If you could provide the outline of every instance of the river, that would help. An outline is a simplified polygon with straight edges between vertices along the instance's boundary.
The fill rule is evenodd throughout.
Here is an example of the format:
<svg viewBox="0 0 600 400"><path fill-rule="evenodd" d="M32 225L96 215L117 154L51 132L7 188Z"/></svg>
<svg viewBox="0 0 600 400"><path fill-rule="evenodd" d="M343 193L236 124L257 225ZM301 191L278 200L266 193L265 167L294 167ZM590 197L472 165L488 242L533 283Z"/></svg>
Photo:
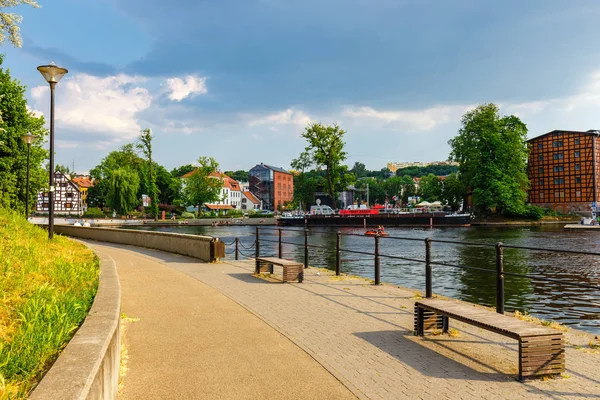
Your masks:
<svg viewBox="0 0 600 400"><path fill-rule="evenodd" d="M505 280L505 307L507 311L519 310L544 319L552 320L600 335L600 293L592 289L582 288L560 283L506 275ZM492 244L500 241L507 245L600 252L600 231L569 231L554 225L523 227L388 228L387 232L392 236L411 238L426 238ZM504 271L600 286L600 256L595 256L504 248ZM489 306L495 306L495 273L433 265L433 293ZM390 259L382 256L389 255L424 260L425 249L424 242L381 238L381 281L425 291L424 264L412 261ZM452 264L495 270L495 248L471 246L433 242L432 247L432 260ZM176 226L172 227L137 227L139 229L215 236L229 244L237 235L244 246L251 246L255 237L255 227L245 226L214 227L208 226ZM315 228L310 235L308 244L327 247L327 249L310 248L309 265L335 269L336 228ZM370 278L374 277L373 256L342 252L342 272ZM374 239L362 236L342 236L340 248L368 252L374 252ZM261 255L276 255L277 244L266 241L277 241L277 230L272 227L262 227ZM303 246L283 244L283 257L302 261L304 256ZM304 240L303 232L283 230L283 241L303 244ZM364 229L342 228L341 233L363 234ZM251 256L253 250L241 249L246 255ZM227 246L227 252L231 251L234 246Z"/></svg>

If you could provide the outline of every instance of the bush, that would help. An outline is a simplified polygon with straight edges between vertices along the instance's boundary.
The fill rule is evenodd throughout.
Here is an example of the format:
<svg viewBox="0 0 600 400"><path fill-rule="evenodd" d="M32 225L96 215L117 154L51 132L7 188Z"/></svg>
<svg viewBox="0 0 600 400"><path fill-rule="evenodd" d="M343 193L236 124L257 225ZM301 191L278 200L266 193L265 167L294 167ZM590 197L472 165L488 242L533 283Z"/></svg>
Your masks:
<svg viewBox="0 0 600 400"><path fill-rule="evenodd" d="M104 213L98 208L91 207L93 208L88 208L88 210L84 213L83 214L83 218L102 218L104 217Z"/></svg>
<svg viewBox="0 0 600 400"><path fill-rule="evenodd" d="M191 219L195 218L195 215L192 213L186 211L181 213L181 217L187 219Z"/></svg>

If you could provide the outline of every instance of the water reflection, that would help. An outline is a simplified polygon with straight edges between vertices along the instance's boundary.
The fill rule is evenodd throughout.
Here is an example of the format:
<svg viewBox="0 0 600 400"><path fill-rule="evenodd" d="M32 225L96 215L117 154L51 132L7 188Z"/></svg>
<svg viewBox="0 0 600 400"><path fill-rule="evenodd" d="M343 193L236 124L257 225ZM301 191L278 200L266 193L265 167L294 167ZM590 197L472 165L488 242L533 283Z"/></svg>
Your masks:
<svg viewBox="0 0 600 400"><path fill-rule="evenodd" d="M600 258L595 256L504 248L504 271L521 274L531 274L534 278L505 275L505 309L525 311L545 319L550 319L600 334L600 293L591 289L580 288L562 283L542 281L534 277L549 278L600 286ZM506 245L553 248L600 252L600 232L570 232L556 226L536 226L513 228L387 228L392 236L424 239L417 241L396 240L389 238L381 238L381 280L422 291L425 287L424 263L414 260L425 260L425 238L493 244L500 241ZM435 293L489 306L495 306L495 247L467 246L434 242L432 248L433 261L488 269L493 272L460 269L446 266L433 265L433 289ZM374 239L362 236L341 236L342 271L373 279L374 265L373 256L353 253L348 250L370 252L374 251ZM241 246L248 247L254 243L255 228L246 226L214 227L179 226L162 228L140 227L143 229L216 236L228 243L239 236ZM309 236L309 244L324 248L309 248L309 261L311 265L335 269L336 228L317 228ZM304 261L304 235L302 231L283 230L282 240L293 244L283 243L283 257ZM278 255L278 230L264 227L261 230L261 255ZM363 234L363 229L341 228L342 233ZM254 250L241 248L244 255L252 257ZM394 259L385 256L408 258L413 260Z"/></svg>

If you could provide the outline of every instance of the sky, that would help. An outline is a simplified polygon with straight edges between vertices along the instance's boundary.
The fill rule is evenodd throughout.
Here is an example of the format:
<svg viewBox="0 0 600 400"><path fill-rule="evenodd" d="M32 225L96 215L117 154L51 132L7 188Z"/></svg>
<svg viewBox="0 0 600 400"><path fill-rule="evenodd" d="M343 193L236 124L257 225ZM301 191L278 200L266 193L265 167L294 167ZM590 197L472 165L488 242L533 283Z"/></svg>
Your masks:
<svg viewBox="0 0 600 400"><path fill-rule="evenodd" d="M344 129L348 166L360 161L372 170L383 169L388 161L440 161L448 159L448 140L457 134L462 114L481 103L497 102L503 114L516 114L527 124L531 138L556 129L575 130L600 129L600 31L597 27L600 7L598 0L507 0L503 1L479 0L181 0L38 0L41 8L21 6L11 10L22 15L22 49L4 43L0 52L7 54L3 67L27 86L27 98L31 111L49 116L49 87L35 67L53 62L70 70L56 88L55 129L56 163L74 166L77 173L85 173L98 164L108 153L136 140L141 129L152 128L154 159L169 169L196 161L201 156L214 156L222 170L248 170L260 162L286 168L307 146L301 135L308 123L338 124Z"/></svg>

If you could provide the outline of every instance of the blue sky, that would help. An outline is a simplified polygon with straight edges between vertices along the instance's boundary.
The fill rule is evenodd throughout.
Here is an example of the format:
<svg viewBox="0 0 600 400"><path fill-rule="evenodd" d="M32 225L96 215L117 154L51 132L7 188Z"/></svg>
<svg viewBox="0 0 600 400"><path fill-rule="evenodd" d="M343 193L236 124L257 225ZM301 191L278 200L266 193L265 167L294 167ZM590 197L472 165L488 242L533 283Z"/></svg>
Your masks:
<svg viewBox="0 0 600 400"><path fill-rule="evenodd" d="M600 30L596 27L600 14L599 1L566 2L561 0L530 1L442 0L177 0L103 0L40 0L40 10L21 6L23 47L18 50L4 43L5 66L28 87L27 96L31 108L48 116L49 96L47 85L35 67L52 61L70 70L56 88L56 163L73 164L79 173L94 168L107 153L135 139L141 128L153 129L155 159L169 169L206 155L214 157L224 170L248 169L260 162L286 167L306 146L300 135L308 122L339 123L345 130L349 165L361 160L370 169L382 169L388 161L421 161L446 160L449 150L447 141L457 133L462 113L483 102L499 103L504 114L516 114L528 125L530 138L554 129L600 129Z"/></svg>

